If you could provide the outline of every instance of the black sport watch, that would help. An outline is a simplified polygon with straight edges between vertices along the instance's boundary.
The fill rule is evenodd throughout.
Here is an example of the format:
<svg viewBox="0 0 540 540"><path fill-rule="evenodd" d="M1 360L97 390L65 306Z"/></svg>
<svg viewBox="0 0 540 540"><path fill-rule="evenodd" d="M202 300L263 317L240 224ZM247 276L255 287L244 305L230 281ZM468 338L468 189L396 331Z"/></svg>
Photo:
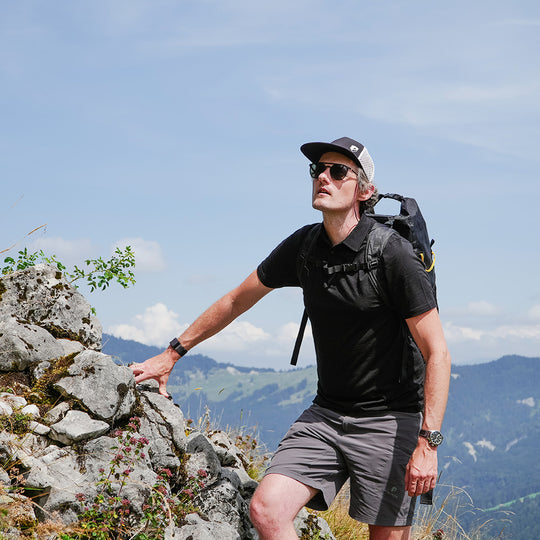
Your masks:
<svg viewBox="0 0 540 540"><path fill-rule="evenodd" d="M436 430L427 430L421 429L419 433L420 437L426 438L430 446L434 447L438 447L442 443L444 438L440 431Z"/></svg>
<svg viewBox="0 0 540 540"><path fill-rule="evenodd" d="M175 350L182 358L188 352L182 345L177 338L174 338L169 344L172 349Z"/></svg>

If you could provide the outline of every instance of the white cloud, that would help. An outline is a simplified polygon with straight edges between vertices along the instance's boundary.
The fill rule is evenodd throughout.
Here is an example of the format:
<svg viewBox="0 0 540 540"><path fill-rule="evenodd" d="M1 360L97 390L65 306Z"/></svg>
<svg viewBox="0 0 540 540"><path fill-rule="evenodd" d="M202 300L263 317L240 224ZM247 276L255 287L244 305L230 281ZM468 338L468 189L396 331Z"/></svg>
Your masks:
<svg viewBox="0 0 540 540"><path fill-rule="evenodd" d="M476 446L480 446L481 448L485 448L491 451L494 451L496 447L494 446L492 442L485 439L482 439L476 443Z"/></svg>
<svg viewBox="0 0 540 540"><path fill-rule="evenodd" d="M122 249L130 245L135 255L136 269L137 272L160 272L166 269L166 265L160 244L158 242L154 241L145 240L139 237L135 238L127 238L119 240L114 244L112 250L114 250L119 247Z"/></svg>
<svg viewBox="0 0 540 540"><path fill-rule="evenodd" d="M468 452L473 458L476 463L477 460L477 454L473 444L469 442L463 442L463 445L467 448Z"/></svg>
<svg viewBox="0 0 540 540"><path fill-rule="evenodd" d="M458 342L468 340L480 340L483 334L482 330L477 330L470 328L466 327L458 326L451 322L447 322L444 326L444 331L446 339L450 343L454 342Z"/></svg>
<svg viewBox="0 0 540 540"><path fill-rule="evenodd" d="M521 400L517 400L517 403L526 405L530 407L535 407L535 401L533 397L529 397Z"/></svg>
<svg viewBox="0 0 540 540"><path fill-rule="evenodd" d="M479 341L484 339L488 339L501 341L513 338L518 339L531 340L540 340L540 325L503 325L489 329L481 329L457 325L452 322L447 322L444 326L445 335L449 343L453 342L472 341Z"/></svg>
<svg viewBox="0 0 540 540"><path fill-rule="evenodd" d="M178 336L188 327L188 323L179 323L178 314L171 310L162 302L149 307L141 314L136 315L130 323L119 324L110 326L106 331L119 338L134 340L147 345L165 346L174 336ZM235 321L217 335L207 340L198 347L198 351L204 354L207 351L217 352L218 351L229 352L249 350L252 346L268 340L271 336L263 330L246 321Z"/></svg>
<svg viewBox="0 0 540 540"><path fill-rule="evenodd" d="M131 324L119 324L110 326L107 330L107 332L119 338L133 340L147 345L164 346L175 336L179 335L188 325L183 325L178 322L178 314L170 310L162 303L158 303L145 310L143 314L136 315Z"/></svg>
<svg viewBox="0 0 540 540"><path fill-rule="evenodd" d="M300 327L299 323L289 322L279 327L276 334L276 340L281 343L287 346L293 346L297 337L299 328ZM305 331L304 335L304 339L308 339L312 338L311 326L308 321Z"/></svg>
<svg viewBox="0 0 540 540"><path fill-rule="evenodd" d="M271 336L263 330L246 321L234 321L227 327L218 334L209 339L199 346L202 351L224 351L231 352L249 350L253 345L269 340Z"/></svg>
<svg viewBox="0 0 540 540"><path fill-rule="evenodd" d="M479 301L469 302L467 306L467 310L469 314L477 316L490 316L497 315L501 312L500 308L493 304L483 300Z"/></svg>

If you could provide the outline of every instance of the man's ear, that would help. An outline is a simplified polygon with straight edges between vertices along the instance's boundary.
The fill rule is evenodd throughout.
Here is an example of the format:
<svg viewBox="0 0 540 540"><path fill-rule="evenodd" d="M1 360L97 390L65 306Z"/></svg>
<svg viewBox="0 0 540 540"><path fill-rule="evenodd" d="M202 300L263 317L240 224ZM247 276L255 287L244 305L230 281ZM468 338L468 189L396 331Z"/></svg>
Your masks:
<svg viewBox="0 0 540 540"><path fill-rule="evenodd" d="M375 188L373 184L369 183L366 189L366 191L362 192L359 189L357 184L356 193L356 199L359 201L365 201L369 199L373 194Z"/></svg>

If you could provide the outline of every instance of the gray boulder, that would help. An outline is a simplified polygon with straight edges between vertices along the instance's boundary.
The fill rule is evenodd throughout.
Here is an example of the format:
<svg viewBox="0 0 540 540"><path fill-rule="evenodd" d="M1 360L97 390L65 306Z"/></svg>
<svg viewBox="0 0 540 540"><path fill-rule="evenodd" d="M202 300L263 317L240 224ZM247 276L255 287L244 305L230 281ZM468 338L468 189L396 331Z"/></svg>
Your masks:
<svg viewBox="0 0 540 540"><path fill-rule="evenodd" d="M163 422L167 427L170 433L172 439L178 451L184 451L186 447L185 419L182 410L170 400L156 392L146 391L141 394L147 402L160 416Z"/></svg>
<svg viewBox="0 0 540 540"><path fill-rule="evenodd" d="M189 456L185 465L186 473L190 476L197 477L200 471L205 471L207 477L206 482L209 486L218 480L221 472L221 465L218 457L212 445L206 437L201 432L195 432L190 434L187 440L186 450Z"/></svg>
<svg viewBox="0 0 540 540"><path fill-rule="evenodd" d="M246 538L252 526L248 517L249 513L248 504L235 487L226 477L222 477L218 482L202 492L196 500L197 504L200 509L209 520L214 523L227 523L236 531L240 538Z"/></svg>
<svg viewBox="0 0 540 540"><path fill-rule="evenodd" d="M244 538L253 538L253 536L246 537L240 535L238 531L228 523L218 522L213 522L205 520L196 514L191 514L188 518L188 523L180 528L176 528L166 539L167 540L231 540L241 540Z"/></svg>
<svg viewBox="0 0 540 540"><path fill-rule="evenodd" d="M110 428L108 423L98 420L92 419L88 414L82 411L72 410L66 414L64 418L50 427L49 437L64 444L70 445L81 441L95 438L107 432Z"/></svg>
<svg viewBox="0 0 540 540"><path fill-rule="evenodd" d="M32 324L19 322L12 316L0 321L0 371L23 371L30 365L64 356L64 348L47 330Z"/></svg>
<svg viewBox="0 0 540 540"><path fill-rule="evenodd" d="M166 468L175 471L179 469L181 465L180 458L171 439L169 430L162 417L148 403L143 401L143 414L141 420L141 426L140 433L149 441L148 448L148 454L154 469L158 470Z"/></svg>
<svg viewBox="0 0 540 540"><path fill-rule="evenodd" d="M89 348L100 349L102 333L101 325L97 319L92 313L91 306L81 294L69 283L58 269L46 264L41 264L0 277L0 320L6 320L12 317L40 326L48 330L53 336L78 341Z"/></svg>
<svg viewBox="0 0 540 540"><path fill-rule="evenodd" d="M111 357L95 351L86 350L77 355L68 370L68 376L61 379L55 384L55 388L63 394L76 399L92 414L101 420L110 421L117 420L130 416L135 402L135 383L133 373L129 368L117 365L112 361Z"/></svg>

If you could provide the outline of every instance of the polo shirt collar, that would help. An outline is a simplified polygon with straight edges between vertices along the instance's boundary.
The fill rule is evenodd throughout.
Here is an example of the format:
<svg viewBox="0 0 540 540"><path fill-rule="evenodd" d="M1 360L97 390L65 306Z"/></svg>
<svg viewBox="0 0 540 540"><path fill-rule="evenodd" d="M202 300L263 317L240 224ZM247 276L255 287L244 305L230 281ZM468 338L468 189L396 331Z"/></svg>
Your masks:
<svg viewBox="0 0 540 540"><path fill-rule="evenodd" d="M373 225L374 220L362 214L358 223L348 236L339 244L337 244L334 248L340 245L343 245L355 252L359 252L361 246ZM322 225L319 236L327 245L331 247L331 243L323 224Z"/></svg>
<svg viewBox="0 0 540 540"><path fill-rule="evenodd" d="M366 238L373 224L372 220L363 214L360 219L360 220L355 228L351 232L345 240L341 243L346 246L353 251L358 252L362 244Z"/></svg>

